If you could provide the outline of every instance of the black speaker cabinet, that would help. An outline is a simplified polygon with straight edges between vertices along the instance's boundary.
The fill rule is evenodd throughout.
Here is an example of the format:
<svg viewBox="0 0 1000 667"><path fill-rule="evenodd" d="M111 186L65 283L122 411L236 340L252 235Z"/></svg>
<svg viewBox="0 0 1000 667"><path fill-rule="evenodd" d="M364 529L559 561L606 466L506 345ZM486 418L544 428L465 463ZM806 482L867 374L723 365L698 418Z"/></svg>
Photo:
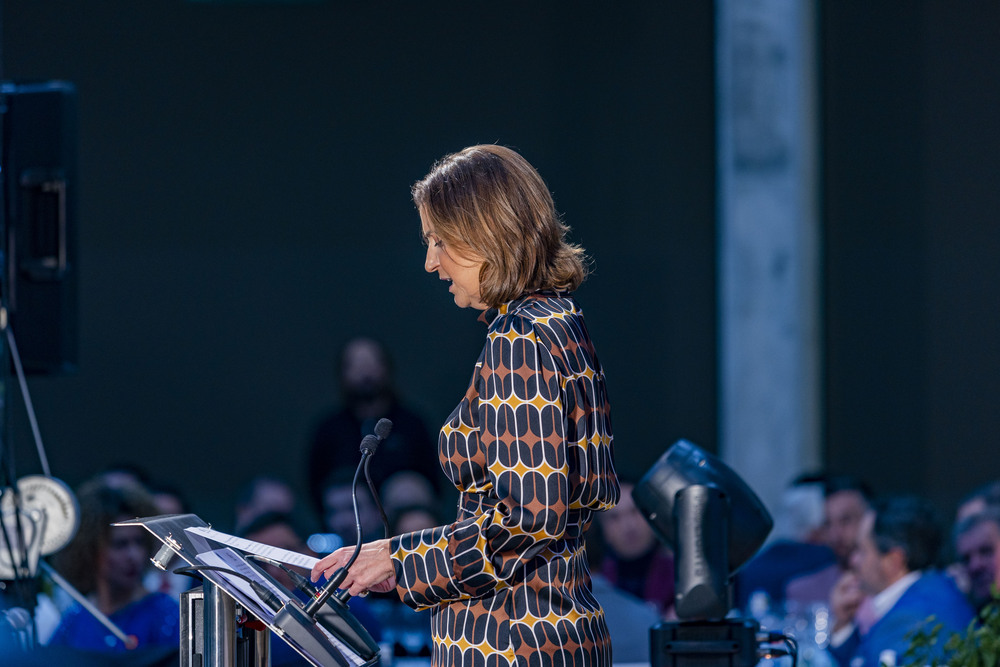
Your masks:
<svg viewBox="0 0 1000 667"><path fill-rule="evenodd" d="M6 229L6 262L3 291L12 328L25 372L33 374L57 374L75 370L78 356L77 321L77 96L73 84L59 81L34 83L4 83L0 89L4 104L2 149L2 165Z"/></svg>

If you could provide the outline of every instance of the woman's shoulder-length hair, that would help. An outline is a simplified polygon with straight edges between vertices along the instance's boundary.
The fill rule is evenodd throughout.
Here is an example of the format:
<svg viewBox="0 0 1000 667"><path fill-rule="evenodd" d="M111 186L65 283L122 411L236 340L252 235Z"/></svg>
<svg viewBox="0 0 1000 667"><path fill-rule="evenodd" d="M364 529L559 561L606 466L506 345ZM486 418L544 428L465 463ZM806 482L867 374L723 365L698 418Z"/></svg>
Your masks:
<svg viewBox="0 0 1000 667"><path fill-rule="evenodd" d="M113 528L111 524L124 519L153 516L159 514L151 495L139 482L111 482L101 474L81 484L76 494L80 511L80 525L74 538L64 549L55 555L55 564L62 575L80 592L86 595L96 590L99 560L102 551L111 541ZM143 544L151 555L155 539L151 534L143 534Z"/></svg>
<svg viewBox="0 0 1000 667"><path fill-rule="evenodd" d="M540 290L572 291L580 285L588 273L583 248L566 242L568 228L558 217L551 194L538 172L516 151L499 145L476 145L447 156L435 163L428 175L413 186L412 195L415 204L447 246L459 256L470 254L484 261L480 272L480 298L488 307L497 307L524 294Z"/></svg>

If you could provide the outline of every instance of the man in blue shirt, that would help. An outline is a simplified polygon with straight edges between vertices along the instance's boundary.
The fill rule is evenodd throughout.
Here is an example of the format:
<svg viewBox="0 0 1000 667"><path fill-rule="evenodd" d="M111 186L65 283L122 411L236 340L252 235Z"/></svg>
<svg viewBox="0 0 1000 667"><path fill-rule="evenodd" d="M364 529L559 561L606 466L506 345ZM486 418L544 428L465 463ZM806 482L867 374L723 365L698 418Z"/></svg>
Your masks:
<svg viewBox="0 0 1000 667"><path fill-rule="evenodd" d="M909 634L941 623L941 636L946 637L965 628L973 617L972 610L951 579L934 570L943 540L943 533L933 508L926 500L912 496L889 498L875 505L862 521L857 546L850 559L850 571L836 584L832 597L835 631L829 650L843 667L873 667L901 664L910 643ZM859 603L867 594L871 601L858 610Z"/></svg>

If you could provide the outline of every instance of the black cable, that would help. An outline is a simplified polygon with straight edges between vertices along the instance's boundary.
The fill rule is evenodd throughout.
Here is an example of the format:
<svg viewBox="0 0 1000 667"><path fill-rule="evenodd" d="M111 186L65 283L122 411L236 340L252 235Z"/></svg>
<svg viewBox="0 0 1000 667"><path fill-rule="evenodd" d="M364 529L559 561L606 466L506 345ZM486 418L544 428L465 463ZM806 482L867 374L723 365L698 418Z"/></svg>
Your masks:
<svg viewBox="0 0 1000 667"><path fill-rule="evenodd" d="M796 640L791 635L784 635L782 641L788 646L789 654L792 658L792 667L797 667L798 651L798 645Z"/></svg>
<svg viewBox="0 0 1000 667"><path fill-rule="evenodd" d="M13 547L7 527L0 514L0 530L3 530L3 538L6 545L13 573L13 580L17 582L16 587L20 596L20 582L22 578L22 570L27 564L27 546L24 539L24 532L20 518L20 495L17 488L16 473L10 434L11 429L7 428L9 420L7 405L9 401L4 401L3 410L3 440L0 445L4 449L0 453L0 466L3 472L4 484L3 491L0 495L0 499L7 493L13 494L13 513L15 537L22 553L15 556ZM3 373L3 379L6 383L10 373ZM8 355L2 354L2 361L6 363Z"/></svg>
<svg viewBox="0 0 1000 667"><path fill-rule="evenodd" d="M2 530L13 572L13 580L16 597L20 604L34 609L32 592L28 588L28 582L32 580L28 566L28 546L25 539L24 526L21 519L21 508L20 493L15 484L10 484L5 488L4 493L13 493L13 514L15 534L19 549L16 555L7 528L0 513L0 530ZM13 464L11 463L9 470L13 470ZM40 535L35 535L35 539L40 539Z"/></svg>
<svg viewBox="0 0 1000 667"><path fill-rule="evenodd" d="M362 544L362 530L359 507L357 492L357 488L362 468L360 465L356 470L352 485L353 495L353 511L355 520L356 534L356 542L354 550L351 557L348 562L342 569L346 572L353 564L359 555ZM363 468L367 470L368 464L370 457L365 460Z"/></svg>
<svg viewBox="0 0 1000 667"><path fill-rule="evenodd" d="M757 636L757 640L758 644L774 644L779 642L784 644L786 648L781 648L773 646L762 648L766 657L771 658L788 656L792 658L792 667L797 667L798 653L798 645L793 636L774 631L766 631Z"/></svg>
<svg viewBox="0 0 1000 667"><path fill-rule="evenodd" d="M356 543L349 561L335 572L307 605L305 611L309 616L314 617L319 608L323 606L329 598L345 579L349 570L359 555L362 545L362 539L360 515L357 494L357 487L362 470L367 464L367 459L356 468L352 486L353 506L356 528ZM344 604L351 595L345 590L336 596ZM363 456L370 456L370 453L364 453Z"/></svg>
<svg viewBox="0 0 1000 667"><path fill-rule="evenodd" d="M15 569L15 579L17 578L16 561L13 551L13 547L9 539L2 513L0 513L0 531L2 531L2 538L7 549L11 564ZM2 503L3 496L8 492L13 492L12 487L5 487L0 490L0 503Z"/></svg>
<svg viewBox="0 0 1000 667"><path fill-rule="evenodd" d="M387 437L392 428L392 422L384 417L375 425L375 434L366 435L362 440L360 447L362 455L362 459L355 471L352 486L352 495L356 532L356 543L348 563L334 572L318 593L305 607L306 614L313 618L322 605L333 595L345 606L350 596L348 588L334 593L345 580L350 568L354 564L360 553L363 541L358 499L358 482L363 469L369 485L378 506L388 535L388 523L372 484L368 469L370 459L374 454L380 442Z"/></svg>
<svg viewBox="0 0 1000 667"><path fill-rule="evenodd" d="M12 605L27 608L31 616L32 629L35 625L36 592L35 587L29 585L33 580L28 571L28 546L24 540L24 527L21 521L21 511L20 494L15 486L6 486L0 490L0 504L5 494L14 493L14 529L19 546L19 554L14 555L14 546L10 540L10 533L7 529L7 523L4 519L3 512L0 512L0 527L13 575L11 586L13 600ZM34 644L36 634L32 634L32 644ZM42 539L37 534L34 539Z"/></svg>
<svg viewBox="0 0 1000 667"><path fill-rule="evenodd" d="M14 503L14 517L17 534L17 538L21 547L21 559L20 566L26 574L28 571L28 545L25 539L24 527L21 518L21 496L20 491L15 485L8 488L13 493ZM27 574L23 577L15 575L19 581L30 578ZM41 539L41 535L35 534L35 539Z"/></svg>
<svg viewBox="0 0 1000 667"><path fill-rule="evenodd" d="M365 460L364 471L368 486L380 515L384 529L384 536L386 540L390 537L390 532L388 519L374 484L369 473L369 466L371 457Z"/></svg>
<svg viewBox="0 0 1000 667"><path fill-rule="evenodd" d="M205 570L212 571L217 571L232 575L247 581L255 594L275 613L279 611L284 603L273 591L256 580L244 574L234 570L220 566L202 565L193 565L175 569L173 573L193 576L192 572L196 572Z"/></svg>
<svg viewBox="0 0 1000 667"><path fill-rule="evenodd" d="M258 554L247 554L248 558L271 565L278 568L284 572L294 584L297 590L311 597L316 594L316 587L312 584L308 578L286 566L284 563Z"/></svg>
<svg viewBox="0 0 1000 667"><path fill-rule="evenodd" d="M7 545L13 571L13 586L16 597L22 605L34 610L36 605L34 592L27 585L33 578L29 571L28 545L25 539L25 532L21 514L22 505L20 492L18 488L13 444L13 430L10 417L11 393L3 402L0 429L0 462L5 483L5 491L13 494L13 515L15 534L19 548L16 557L6 525L0 519L0 530L3 530L3 538ZM15 361L14 352L6 342L7 337L0 344L2 351L0 358L3 368L0 378L5 388L10 385L10 375L8 364ZM0 317L7 318L6 303L0 294ZM0 331L8 332L9 322L3 322ZM0 289L4 282L0 277ZM36 534L35 539L42 538Z"/></svg>

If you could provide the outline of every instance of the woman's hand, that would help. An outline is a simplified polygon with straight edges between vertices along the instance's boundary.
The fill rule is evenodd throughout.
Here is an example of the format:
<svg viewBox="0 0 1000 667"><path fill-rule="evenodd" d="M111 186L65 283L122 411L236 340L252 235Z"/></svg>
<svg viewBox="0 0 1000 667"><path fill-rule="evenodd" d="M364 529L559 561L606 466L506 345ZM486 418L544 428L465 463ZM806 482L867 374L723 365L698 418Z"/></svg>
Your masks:
<svg viewBox="0 0 1000 667"><path fill-rule="evenodd" d="M339 587L353 596L365 595L369 591L384 593L392 591L396 585L392 561L389 554L390 544L388 538L363 544L357 558ZM323 573L329 579L339 569L348 563L354 550L352 547L343 547L321 559L312 569L311 578L315 583Z"/></svg>

